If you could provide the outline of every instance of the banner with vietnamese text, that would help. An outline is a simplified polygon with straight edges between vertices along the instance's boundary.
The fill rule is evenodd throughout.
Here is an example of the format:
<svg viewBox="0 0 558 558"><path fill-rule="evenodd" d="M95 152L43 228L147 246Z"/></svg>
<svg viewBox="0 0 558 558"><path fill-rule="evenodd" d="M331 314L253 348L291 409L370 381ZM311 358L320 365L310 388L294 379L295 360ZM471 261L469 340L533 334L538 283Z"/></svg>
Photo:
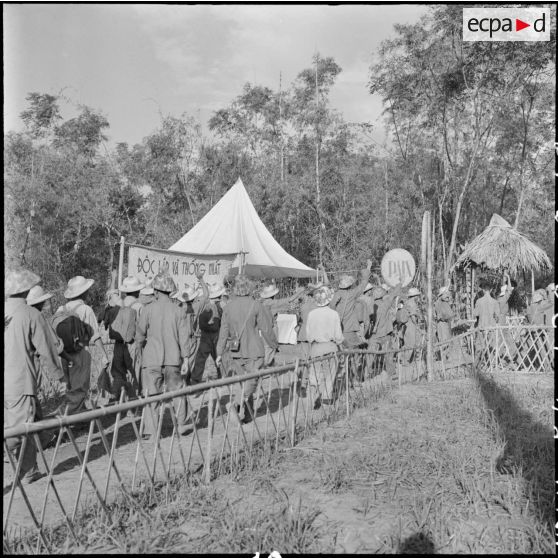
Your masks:
<svg viewBox="0 0 558 558"><path fill-rule="evenodd" d="M211 255L190 254L146 247L132 244L128 244L128 275L134 275L144 280L152 280L156 274L165 271L173 278L179 290L183 290L188 286L196 287L198 283L196 275L200 272L204 272L204 281L209 284L222 283L232 266L237 254Z"/></svg>

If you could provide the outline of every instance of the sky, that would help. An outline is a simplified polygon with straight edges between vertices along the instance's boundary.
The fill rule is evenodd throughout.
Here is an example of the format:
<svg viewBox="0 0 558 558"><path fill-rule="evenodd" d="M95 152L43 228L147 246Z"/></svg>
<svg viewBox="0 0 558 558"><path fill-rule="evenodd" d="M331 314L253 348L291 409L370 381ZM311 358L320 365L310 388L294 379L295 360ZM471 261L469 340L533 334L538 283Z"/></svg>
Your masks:
<svg viewBox="0 0 558 558"><path fill-rule="evenodd" d="M4 131L23 129L19 115L26 107L25 97L30 92L62 94L70 101L63 106L62 116L71 117L78 103L102 111L111 125L107 134L112 145L118 142L138 143L157 128L162 116L187 114L198 118L205 127L213 112L230 104L247 82L278 90L280 73L284 87L293 82L299 72L310 66L315 52L333 57L343 70L331 92L331 106L341 112L348 121L368 122L375 126L374 139L381 142L384 135L381 99L369 94L366 85L373 56L382 41L394 35L394 23L415 23L428 9L422 5L219 5L12 4L3 6L4 74Z"/></svg>

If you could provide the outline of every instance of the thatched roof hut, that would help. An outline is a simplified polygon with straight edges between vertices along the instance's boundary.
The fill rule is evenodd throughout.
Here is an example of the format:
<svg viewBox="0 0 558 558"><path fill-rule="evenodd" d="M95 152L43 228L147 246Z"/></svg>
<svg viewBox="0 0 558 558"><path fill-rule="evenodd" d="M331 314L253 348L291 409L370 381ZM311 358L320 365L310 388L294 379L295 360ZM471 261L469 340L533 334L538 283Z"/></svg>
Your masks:
<svg viewBox="0 0 558 558"><path fill-rule="evenodd" d="M551 261L546 253L513 227L505 219L494 213L487 228L467 245L462 253L454 264L454 269L464 268L477 266L494 270L506 271L513 275L517 275L521 272L546 272L552 269Z"/></svg>

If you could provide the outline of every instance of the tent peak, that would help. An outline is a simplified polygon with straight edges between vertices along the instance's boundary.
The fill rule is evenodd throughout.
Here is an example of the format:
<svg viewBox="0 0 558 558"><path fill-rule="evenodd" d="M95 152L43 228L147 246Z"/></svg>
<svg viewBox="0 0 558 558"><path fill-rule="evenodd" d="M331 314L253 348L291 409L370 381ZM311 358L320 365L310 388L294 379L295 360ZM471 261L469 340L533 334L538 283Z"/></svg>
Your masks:
<svg viewBox="0 0 558 558"><path fill-rule="evenodd" d="M245 254L245 258L237 258L240 266L249 274L266 277L314 277L315 271L286 252L273 237L260 218L240 177L235 183L217 202L201 220L195 225L180 239L171 246L170 250L188 253L192 252L212 255L220 253L235 254Z"/></svg>

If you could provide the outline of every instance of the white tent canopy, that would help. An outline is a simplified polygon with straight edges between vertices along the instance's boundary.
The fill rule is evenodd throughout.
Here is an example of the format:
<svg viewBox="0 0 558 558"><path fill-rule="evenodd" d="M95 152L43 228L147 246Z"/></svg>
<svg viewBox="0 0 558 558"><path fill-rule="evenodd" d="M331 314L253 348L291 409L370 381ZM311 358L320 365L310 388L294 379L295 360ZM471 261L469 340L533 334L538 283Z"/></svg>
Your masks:
<svg viewBox="0 0 558 558"><path fill-rule="evenodd" d="M256 277L278 278L285 277L313 277L316 272L287 253L272 236L259 217L240 178L234 185L196 225L168 249L188 253L212 255L239 254L232 267L239 269L242 253L244 256L243 273Z"/></svg>

